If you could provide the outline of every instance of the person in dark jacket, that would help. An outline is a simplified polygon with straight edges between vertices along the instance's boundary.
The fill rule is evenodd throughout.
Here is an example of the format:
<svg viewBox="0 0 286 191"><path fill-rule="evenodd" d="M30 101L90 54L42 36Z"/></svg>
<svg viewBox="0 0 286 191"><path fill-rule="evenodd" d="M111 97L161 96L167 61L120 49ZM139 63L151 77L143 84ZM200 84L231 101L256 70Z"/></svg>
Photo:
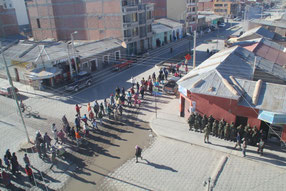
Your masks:
<svg viewBox="0 0 286 191"><path fill-rule="evenodd" d="M143 159L141 155L142 151L142 150L137 144L135 147L136 151L135 152L136 159L136 163L138 163L138 157L140 157L142 161Z"/></svg>

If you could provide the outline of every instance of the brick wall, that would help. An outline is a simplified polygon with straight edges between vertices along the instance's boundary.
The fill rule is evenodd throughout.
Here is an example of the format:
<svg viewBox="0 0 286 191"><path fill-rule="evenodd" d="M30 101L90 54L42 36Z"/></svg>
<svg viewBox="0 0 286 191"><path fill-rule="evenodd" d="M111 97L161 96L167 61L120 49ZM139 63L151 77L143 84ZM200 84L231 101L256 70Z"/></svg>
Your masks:
<svg viewBox="0 0 286 191"><path fill-rule="evenodd" d="M18 23L17 21L15 9L4 9L3 6L0 6L0 37L6 37L12 35L18 34L19 32L18 27Z"/></svg>
<svg viewBox="0 0 286 191"><path fill-rule="evenodd" d="M167 0L142 0L143 3L154 3L154 9L153 13L154 19L166 18L167 16Z"/></svg>
<svg viewBox="0 0 286 191"><path fill-rule="evenodd" d="M213 11L213 2L212 1L210 2L198 2L197 6L198 4L198 11Z"/></svg>
<svg viewBox="0 0 286 191"><path fill-rule="evenodd" d="M91 1L62 0L48 0L49 5L42 0L34 0L28 3L28 7L34 38L37 40L41 40L47 38L54 38L57 40L70 40L70 34L77 30L79 33L74 35L74 39L79 40L98 40L110 37L122 37L122 21L120 0L99 1L95 0ZM39 19L42 28L38 28L37 19Z"/></svg>

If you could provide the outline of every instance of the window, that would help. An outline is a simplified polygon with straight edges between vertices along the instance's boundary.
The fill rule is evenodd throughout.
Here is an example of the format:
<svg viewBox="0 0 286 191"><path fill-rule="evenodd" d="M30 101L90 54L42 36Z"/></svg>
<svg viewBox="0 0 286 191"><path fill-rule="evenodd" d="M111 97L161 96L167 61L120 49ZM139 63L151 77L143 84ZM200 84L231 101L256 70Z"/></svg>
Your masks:
<svg viewBox="0 0 286 191"><path fill-rule="evenodd" d="M103 58L103 60L104 64L108 64L109 60L109 56L107 55L106 54Z"/></svg>
<svg viewBox="0 0 286 191"><path fill-rule="evenodd" d="M41 28L40 21L37 17L36 21L37 19L37 24L38 28Z"/></svg>
<svg viewBox="0 0 286 191"><path fill-rule="evenodd" d="M152 25L148 25L147 28L147 33L153 32L152 31Z"/></svg>
<svg viewBox="0 0 286 191"><path fill-rule="evenodd" d="M117 62L120 58L120 51L116 51L115 54L115 59Z"/></svg>
<svg viewBox="0 0 286 191"><path fill-rule="evenodd" d="M196 10L196 8L194 6L192 10L194 13Z"/></svg>
<svg viewBox="0 0 286 191"><path fill-rule="evenodd" d="M153 12L149 11L147 13L147 17L148 21L150 19L152 19L152 13Z"/></svg>

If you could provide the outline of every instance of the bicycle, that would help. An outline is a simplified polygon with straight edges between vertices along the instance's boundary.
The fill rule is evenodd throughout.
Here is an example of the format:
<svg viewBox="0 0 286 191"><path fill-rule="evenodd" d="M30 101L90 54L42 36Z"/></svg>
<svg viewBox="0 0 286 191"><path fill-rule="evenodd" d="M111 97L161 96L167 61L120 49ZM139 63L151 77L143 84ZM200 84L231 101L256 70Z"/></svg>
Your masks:
<svg viewBox="0 0 286 191"><path fill-rule="evenodd" d="M35 111L32 111L32 107L30 106L28 106L24 104L21 106L20 107L21 111L24 115L25 117L30 118L32 116L35 118L39 118L40 116L39 117L39 112ZM18 110L17 109L17 114L20 115Z"/></svg>

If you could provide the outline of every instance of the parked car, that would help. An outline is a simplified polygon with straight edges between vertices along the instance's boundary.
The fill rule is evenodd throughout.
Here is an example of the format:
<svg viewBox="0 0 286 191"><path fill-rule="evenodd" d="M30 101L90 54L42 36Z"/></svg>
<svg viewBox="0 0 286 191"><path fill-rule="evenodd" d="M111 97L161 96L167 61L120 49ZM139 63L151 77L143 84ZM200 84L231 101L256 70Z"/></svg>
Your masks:
<svg viewBox="0 0 286 191"><path fill-rule="evenodd" d="M127 68L131 67L132 63L134 63L134 61L132 60L121 60L117 62L112 66L112 70L115 71L119 71L125 69L123 68Z"/></svg>
<svg viewBox="0 0 286 191"><path fill-rule="evenodd" d="M178 86L176 82L181 78L178 77L173 77L169 79L167 83L163 86L163 91L167 93L167 94L174 95L178 92Z"/></svg>
<svg viewBox="0 0 286 191"><path fill-rule="evenodd" d="M72 83L67 85L65 88L65 90L69 91L73 91L77 92L78 91L82 88L87 87L85 86L90 86L92 83L92 78L91 74L85 71L81 71L78 75L75 76Z"/></svg>
<svg viewBox="0 0 286 191"><path fill-rule="evenodd" d="M212 31L210 30L212 29L208 28L204 30L204 33L210 33Z"/></svg>
<svg viewBox="0 0 286 191"><path fill-rule="evenodd" d="M222 23L217 26L221 28L222 28L226 26L226 24L224 23Z"/></svg>
<svg viewBox="0 0 286 191"><path fill-rule="evenodd" d="M241 18L239 17L237 17L232 20L234 21L241 21Z"/></svg>
<svg viewBox="0 0 286 191"><path fill-rule="evenodd" d="M8 97L12 97L13 95L12 91L12 87L10 85L7 85L0 87L0 95L3 95ZM16 95L18 92L18 90L15 86L14 88Z"/></svg>

